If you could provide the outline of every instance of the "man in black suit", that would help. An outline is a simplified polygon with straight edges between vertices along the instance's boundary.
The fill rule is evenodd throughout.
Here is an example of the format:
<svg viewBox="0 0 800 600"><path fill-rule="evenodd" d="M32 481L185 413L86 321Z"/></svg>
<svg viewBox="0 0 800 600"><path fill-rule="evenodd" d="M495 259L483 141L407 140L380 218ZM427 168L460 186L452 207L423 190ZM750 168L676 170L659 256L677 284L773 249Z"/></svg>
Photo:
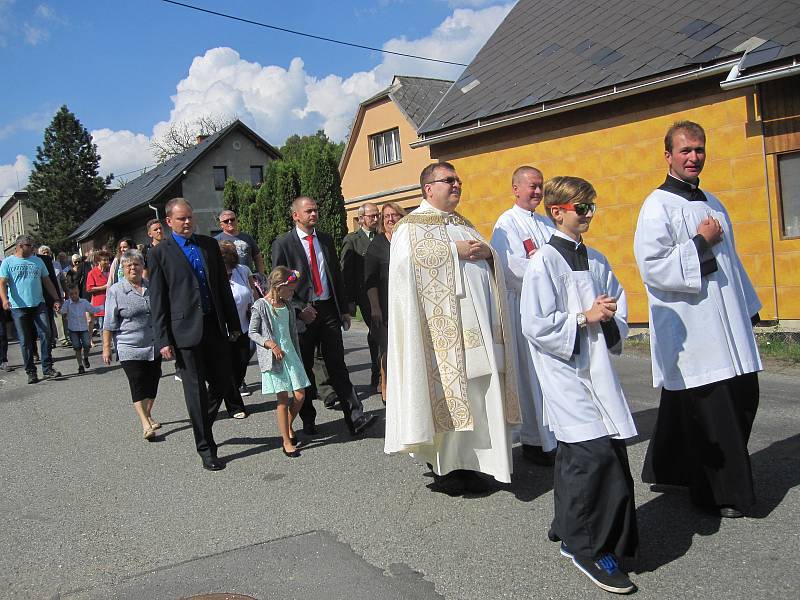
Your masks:
<svg viewBox="0 0 800 600"><path fill-rule="evenodd" d="M298 317L298 330L302 360L311 385L306 394L307 399L300 411L304 433L315 434L316 411L311 400L315 395L315 379L313 369L315 347L321 343L323 356L331 383L342 405L344 418L351 435L357 435L375 422L375 415L364 416L362 404L354 390L345 364L341 329L349 329L351 318L344 293L339 263L331 235L314 230L318 219L318 209L315 201L307 197L297 197L292 204L292 215L296 228L278 237L272 244L272 267L282 265L300 272L300 279L292 302Z"/></svg>
<svg viewBox="0 0 800 600"><path fill-rule="evenodd" d="M365 203L358 208L358 219L359 227L357 231L347 234L343 241L341 256L341 266L345 290L351 314L355 314L355 306L359 308L363 319L368 328L367 340L370 352L371 364L371 387L376 388L380 385L380 371L378 343L372 331L371 308L364 284L364 257L377 229L379 214L378 206L371 203Z"/></svg>
<svg viewBox="0 0 800 600"><path fill-rule="evenodd" d="M176 359L176 367L181 377L186 405L192 425L197 451L202 460L203 468L213 471L224 469L225 464L218 459L212 428L224 393L239 394L233 385L231 366L226 352L220 352L220 348L227 348L227 340L235 341L242 333L236 308L218 244L212 237L194 234L193 209L185 198L173 198L165 207L167 224L171 230L161 243L151 249L148 258L152 318L156 345L165 360Z"/></svg>

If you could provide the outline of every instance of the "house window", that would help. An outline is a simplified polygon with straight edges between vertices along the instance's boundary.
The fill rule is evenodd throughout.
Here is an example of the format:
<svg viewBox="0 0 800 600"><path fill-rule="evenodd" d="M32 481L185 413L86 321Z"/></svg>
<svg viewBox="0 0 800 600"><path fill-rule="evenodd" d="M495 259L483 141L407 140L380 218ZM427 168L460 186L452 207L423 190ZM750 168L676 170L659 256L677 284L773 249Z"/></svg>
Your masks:
<svg viewBox="0 0 800 600"><path fill-rule="evenodd" d="M391 130L376 134L369 137L371 155L372 169L401 161L401 153L399 133L399 129L397 128Z"/></svg>
<svg viewBox="0 0 800 600"><path fill-rule="evenodd" d="M227 179L227 168L224 166L213 166L214 188L216 190L223 190Z"/></svg>
<svg viewBox="0 0 800 600"><path fill-rule="evenodd" d="M263 166L259 165L250 166L250 183L255 187L260 186L263 182Z"/></svg>
<svg viewBox="0 0 800 600"><path fill-rule="evenodd" d="M778 178L779 182L783 237L800 237L800 152L778 155Z"/></svg>

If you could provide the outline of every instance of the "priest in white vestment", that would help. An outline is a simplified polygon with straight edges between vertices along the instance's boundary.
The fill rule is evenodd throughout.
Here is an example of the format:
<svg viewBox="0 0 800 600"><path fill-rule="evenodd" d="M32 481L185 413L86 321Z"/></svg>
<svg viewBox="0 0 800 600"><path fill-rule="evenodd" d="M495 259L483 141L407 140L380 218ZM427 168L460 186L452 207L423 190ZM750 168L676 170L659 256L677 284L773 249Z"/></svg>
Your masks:
<svg viewBox="0 0 800 600"><path fill-rule="evenodd" d="M739 517L756 500L747 445L758 405L759 393L757 372L763 369L751 326L758 322L761 304L736 252L733 228L725 208L717 197L699 188L699 175L705 163L705 133L700 125L689 121L675 123L665 136L665 157L670 169L665 182L648 196L641 209L634 240L635 257L648 294L653 378L654 387L662 386L661 401L655 431L648 449L643 478L652 483L688 486L693 503L717 511L722 517Z"/></svg>
<svg viewBox="0 0 800 600"><path fill-rule="evenodd" d="M476 473L484 473L501 482L509 483L512 470L512 428L520 422L513 339L506 322L504 277L494 253L475 228L455 211L461 195L461 182L451 164L437 163L425 168L420 178L424 201L397 224L392 238L389 272L389 310L385 452L390 453L409 453L427 463L436 477L435 488L452 495L486 490L487 482Z"/></svg>
<svg viewBox="0 0 800 600"><path fill-rule="evenodd" d="M538 465L552 465L554 461L555 436L544 424L542 412L542 392L530 354L528 343L521 330L520 307L520 297L525 270L534 254L547 243L555 230L551 219L535 212L542 199L543 175L540 170L530 166L521 166L515 170L512 176L512 191L515 199L512 207L499 216L494 227L491 243L502 263L506 282L509 320L513 326L517 353L516 371L519 383L519 397L523 423L519 433L524 457Z"/></svg>

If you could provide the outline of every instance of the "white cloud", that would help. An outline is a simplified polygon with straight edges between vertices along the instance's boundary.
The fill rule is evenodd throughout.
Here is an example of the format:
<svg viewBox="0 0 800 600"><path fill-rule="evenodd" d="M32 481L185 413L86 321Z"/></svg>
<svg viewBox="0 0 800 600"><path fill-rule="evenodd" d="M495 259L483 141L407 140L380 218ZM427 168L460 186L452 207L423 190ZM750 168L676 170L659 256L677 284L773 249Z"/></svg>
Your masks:
<svg viewBox="0 0 800 600"><path fill-rule="evenodd" d="M21 154L16 157L14 164L6 165L0 165L0 204L4 203L10 195L19 190L23 189L27 185L32 166L30 159L26 156Z"/></svg>
<svg viewBox="0 0 800 600"><path fill-rule="evenodd" d="M0 126L0 140L10 136L18 131L41 131L48 125L56 111L54 110L46 110L23 116L7 124Z"/></svg>
<svg viewBox="0 0 800 600"><path fill-rule="evenodd" d="M462 67L386 55L381 63L371 70L354 73L346 77L335 74L319 77L309 74L301 57L293 58L288 66L264 65L243 59L234 49L222 47L210 49L193 60L186 77L179 82L172 98L173 106L168 119L154 125L152 135L159 138L173 122L193 122L203 116L238 117L275 146L280 146L290 134L310 134L321 128L334 140L344 140L359 103L389 85L394 74L455 78L462 72ZM392 38L384 44L383 49L462 63L469 62L512 7L512 3L476 9L459 7L426 36L418 39ZM140 133L99 129L91 132L101 155L101 172L119 174L153 164L148 135ZM464 0L456 3L478 5L481 0ZM1 14L7 0L0 0Z"/></svg>
<svg viewBox="0 0 800 600"><path fill-rule="evenodd" d="M47 20L56 18L55 11L49 6L45 4L41 4L36 7L34 14L38 17Z"/></svg>
<svg viewBox="0 0 800 600"><path fill-rule="evenodd" d="M128 173L133 170L153 165L155 161L150 148L150 138L142 134L137 134L127 130L115 131L106 128L92 131L91 135L101 157L100 172L102 176L112 173L118 176L125 174L124 178L128 180L134 179L140 173Z"/></svg>

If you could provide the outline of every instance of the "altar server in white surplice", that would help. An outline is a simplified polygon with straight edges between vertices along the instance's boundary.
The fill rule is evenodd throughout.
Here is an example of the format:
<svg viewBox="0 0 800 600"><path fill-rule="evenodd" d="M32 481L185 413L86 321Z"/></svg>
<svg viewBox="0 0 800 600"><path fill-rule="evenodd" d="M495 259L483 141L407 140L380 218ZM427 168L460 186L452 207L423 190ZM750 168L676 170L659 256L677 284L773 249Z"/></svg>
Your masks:
<svg viewBox="0 0 800 600"><path fill-rule="evenodd" d="M506 323L504 277L494 252L473 226L455 211L461 195L461 181L450 163L438 163L426 167L419 178L424 198L420 206L396 224L392 239L389 273L389 308L385 452L410 454L426 462L435 475L434 489L451 495L485 491L490 483L476 473L486 473L501 482L509 482L512 470L512 427L520 422L513 339Z"/></svg>
<svg viewBox="0 0 800 600"><path fill-rule="evenodd" d="M555 177L544 185L545 210L551 215L557 230L531 260L524 277L521 298L522 330L527 339L543 392L544 421L558 441L554 470L554 517L549 535L553 541L562 540L561 551L600 588L617 593L628 593L636 588L616 562L619 556L634 556L638 543L633 486L625 440L638 434L609 355L619 352L627 333L627 310L625 293L604 255L585 246L582 238L595 214L595 190L587 181L574 177Z"/></svg>
<svg viewBox="0 0 800 600"><path fill-rule="evenodd" d="M648 196L641 209L634 239L634 253L648 295L653 379L654 387L663 386L655 430L646 457L643 480L652 483L688 486L693 503L728 518L740 517L755 501L748 442L759 402L758 372L762 367L752 328L759 321L760 302L736 251L732 224L724 207L714 195L699 189L699 175L706 159L705 134L701 126L687 120L672 125L665 138L665 157L670 169L665 182Z"/></svg>
<svg viewBox="0 0 800 600"><path fill-rule="evenodd" d="M497 253L503 266L506 283L509 320L514 328L517 353L516 370L519 382L519 395L523 424L520 431L520 438L524 457L538 465L552 465L554 461L555 438L550 430L544 426L542 416L542 394L531 358L527 340L521 331L520 310L520 297L525 270L536 251L547 243L555 230L552 220L535 212L542 199L544 181L541 171L531 166L521 166L515 170L512 176L512 191L515 198L514 205L500 216L496 222L490 243Z"/></svg>

